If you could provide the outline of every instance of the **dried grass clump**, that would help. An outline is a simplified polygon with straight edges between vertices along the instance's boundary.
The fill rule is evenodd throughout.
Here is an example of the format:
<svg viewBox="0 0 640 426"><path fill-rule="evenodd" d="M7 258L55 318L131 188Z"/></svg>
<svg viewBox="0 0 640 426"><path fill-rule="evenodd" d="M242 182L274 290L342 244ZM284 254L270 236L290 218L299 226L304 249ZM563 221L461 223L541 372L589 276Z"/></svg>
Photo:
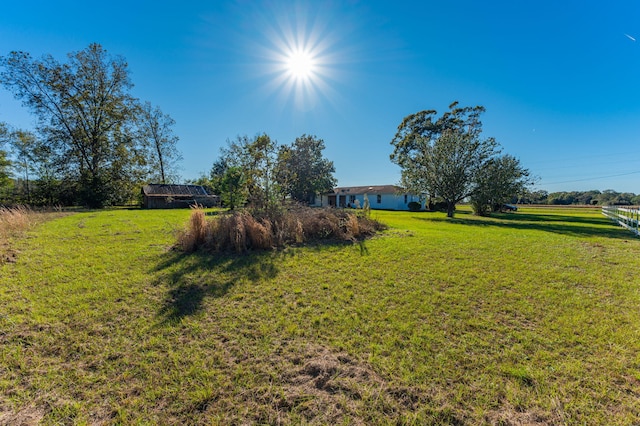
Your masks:
<svg viewBox="0 0 640 426"><path fill-rule="evenodd" d="M252 250L264 250L321 240L354 241L368 237L385 228L382 224L363 215L358 215L351 211L336 209L318 209L298 207L293 209L253 213L246 210L234 212L207 221L203 211L198 209L193 212L187 228L179 237L178 244L184 251L193 251L199 248L211 251L222 252L227 251L242 253Z"/></svg>
<svg viewBox="0 0 640 426"><path fill-rule="evenodd" d="M32 212L28 207L22 206L8 208L4 207L0 207L0 236L3 240L12 236L14 236L28 229L32 222Z"/></svg>
<svg viewBox="0 0 640 426"><path fill-rule="evenodd" d="M187 228L178 235L178 243L181 248L186 251L189 252L195 251L198 247L204 245L207 240L210 229L207 223L204 211L197 208L192 211Z"/></svg>
<svg viewBox="0 0 640 426"><path fill-rule="evenodd" d="M27 207L23 206L19 206L10 208L4 207L0 207L0 264L8 262L15 262L17 259L17 253L12 246L11 240L19 237L29 229L36 221L36 213Z"/></svg>
<svg viewBox="0 0 640 426"><path fill-rule="evenodd" d="M252 248L261 249L269 249L273 247L274 243L273 227L271 222L263 219L259 221L249 214L244 214L243 218L245 225L245 229L249 244Z"/></svg>

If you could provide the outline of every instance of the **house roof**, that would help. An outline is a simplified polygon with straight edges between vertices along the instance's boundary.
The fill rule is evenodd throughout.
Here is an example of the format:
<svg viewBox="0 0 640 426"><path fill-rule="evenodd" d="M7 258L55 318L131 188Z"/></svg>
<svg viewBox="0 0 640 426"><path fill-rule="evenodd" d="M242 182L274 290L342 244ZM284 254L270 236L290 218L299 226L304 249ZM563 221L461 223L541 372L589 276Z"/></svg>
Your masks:
<svg viewBox="0 0 640 426"><path fill-rule="evenodd" d="M374 194L398 194L405 193L404 188L396 185L374 185L372 186L363 186L341 187L336 187L333 192L334 194L341 195L351 195Z"/></svg>
<svg viewBox="0 0 640 426"><path fill-rule="evenodd" d="M170 196L182 196L186 195L195 196L207 196L209 195L203 186L199 185L173 184L150 184L142 186L142 190L143 194L149 196L155 195Z"/></svg>

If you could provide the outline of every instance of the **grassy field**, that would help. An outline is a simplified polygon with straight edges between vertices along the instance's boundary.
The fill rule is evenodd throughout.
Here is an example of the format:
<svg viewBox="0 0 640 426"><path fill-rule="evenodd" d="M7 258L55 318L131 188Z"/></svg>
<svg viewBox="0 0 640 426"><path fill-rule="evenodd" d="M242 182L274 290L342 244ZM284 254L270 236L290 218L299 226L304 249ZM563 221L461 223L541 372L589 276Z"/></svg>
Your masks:
<svg viewBox="0 0 640 426"><path fill-rule="evenodd" d="M169 248L175 243L176 229L187 223L189 211L110 210L78 213L43 223L12 243L16 261L0 265L0 424L488 424L505 425L586 424L629 425L640 424L640 240L602 217L597 209L524 209L516 213L481 219L461 210L452 220L439 213L373 212L390 229L364 243L301 247L247 256L183 254Z"/></svg>

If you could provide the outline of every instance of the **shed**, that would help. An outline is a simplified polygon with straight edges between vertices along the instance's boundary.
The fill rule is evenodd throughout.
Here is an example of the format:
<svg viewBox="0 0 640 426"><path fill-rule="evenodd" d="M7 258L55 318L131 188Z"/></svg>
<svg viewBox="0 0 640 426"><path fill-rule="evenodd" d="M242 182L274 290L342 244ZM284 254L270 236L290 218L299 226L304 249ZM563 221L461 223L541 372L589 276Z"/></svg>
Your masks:
<svg viewBox="0 0 640 426"><path fill-rule="evenodd" d="M143 207L151 209L185 208L190 206L199 205L205 207L212 207L217 206L221 203L219 197L208 193L206 189L200 185L178 184L149 184L142 187Z"/></svg>

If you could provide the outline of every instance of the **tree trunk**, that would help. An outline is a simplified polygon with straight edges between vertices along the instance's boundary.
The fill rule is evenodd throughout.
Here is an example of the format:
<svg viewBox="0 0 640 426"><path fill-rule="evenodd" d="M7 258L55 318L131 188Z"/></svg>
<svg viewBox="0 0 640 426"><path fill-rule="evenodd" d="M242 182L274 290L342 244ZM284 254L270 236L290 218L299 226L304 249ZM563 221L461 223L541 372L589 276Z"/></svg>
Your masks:
<svg viewBox="0 0 640 426"><path fill-rule="evenodd" d="M450 201L447 201L447 217L452 218L454 217L455 207L455 203Z"/></svg>

